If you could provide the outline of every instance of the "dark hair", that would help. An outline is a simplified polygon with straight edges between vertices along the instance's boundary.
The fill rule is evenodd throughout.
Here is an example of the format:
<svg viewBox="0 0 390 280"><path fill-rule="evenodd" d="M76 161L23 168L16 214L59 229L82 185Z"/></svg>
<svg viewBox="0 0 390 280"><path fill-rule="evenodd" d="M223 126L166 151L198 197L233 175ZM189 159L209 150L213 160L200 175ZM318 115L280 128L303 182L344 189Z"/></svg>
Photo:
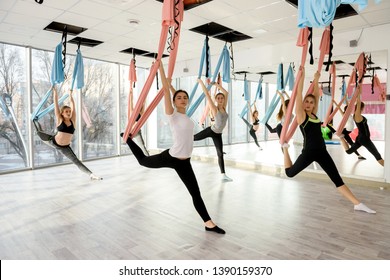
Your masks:
<svg viewBox="0 0 390 280"><path fill-rule="evenodd" d="M189 98L189 97L188 93L184 90L179 89L178 91L177 89L173 95L173 101L175 101L175 99L178 93L182 92L186 94L187 98Z"/></svg>
<svg viewBox="0 0 390 280"><path fill-rule="evenodd" d="M215 98L220 95L222 95L224 98L225 96L222 92L218 92L215 96Z"/></svg>
<svg viewBox="0 0 390 280"><path fill-rule="evenodd" d="M305 101L308 97L309 97L314 99L316 102L316 98L315 95L310 93L311 94L307 94L304 98Z"/></svg>
<svg viewBox="0 0 390 280"><path fill-rule="evenodd" d="M281 104L279 111L277 114L277 116L276 116L278 121L280 121L282 118L284 114L283 109L283 104ZM290 99L286 99L284 102L284 105L287 109Z"/></svg>

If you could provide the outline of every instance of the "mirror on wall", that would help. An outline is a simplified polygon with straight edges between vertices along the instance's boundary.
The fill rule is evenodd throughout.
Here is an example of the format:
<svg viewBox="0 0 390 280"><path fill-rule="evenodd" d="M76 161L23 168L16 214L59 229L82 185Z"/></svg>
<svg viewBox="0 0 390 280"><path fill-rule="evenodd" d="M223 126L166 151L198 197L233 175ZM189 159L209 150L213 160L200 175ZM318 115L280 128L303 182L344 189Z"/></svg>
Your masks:
<svg viewBox="0 0 390 280"><path fill-rule="evenodd" d="M385 104L383 95L386 91L387 73L387 51L378 51L370 53L366 53L369 59L365 76L363 82L361 99L366 104L362 113L366 117L370 132L370 137L383 159L384 158L385 146ZM361 155L359 159L358 154L346 154L343 148L340 144L338 136L334 135L331 139L326 140L327 148L335 162L341 174L351 177L366 178L374 178L379 180L384 178L384 168L380 165L372 154L364 147L359 147L358 152ZM343 89L343 81L347 88L353 65L360 54L355 54L333 57L336 64L336 78L335 96L336 102L340 102ZM325 71L321 76L321 84L324 92L320 105L323 118L324 117L331 101L331 96L329 90L329 76ZM335 128L337 128L342 118L341 113L336 113L333 122ZM356 139L358 132L355 124L352 131L349 135L352 140ZM346 90L346 95L350 98L355 90L352 84L351 88ZM377 77L380 82L380 86L373 85L374 80L373 77ZM316 168L313 164L309 168ZM380 91L381 87L384 92Z"/></svg>

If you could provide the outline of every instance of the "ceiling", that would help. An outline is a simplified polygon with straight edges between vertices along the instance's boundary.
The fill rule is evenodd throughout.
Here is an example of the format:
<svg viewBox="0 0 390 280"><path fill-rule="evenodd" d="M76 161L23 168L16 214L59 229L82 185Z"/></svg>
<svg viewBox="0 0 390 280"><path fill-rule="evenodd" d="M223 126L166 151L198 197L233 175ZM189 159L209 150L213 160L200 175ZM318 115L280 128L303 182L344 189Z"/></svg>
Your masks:
<svg viewBox="0 0 390 280"><path fill-rule="evenodd" d="M56 45L61 41L62 33L43 30L53 21L82 27L87 30L77 35L89 39L104 42L94 47L80 46L84 57L125 64L129 64L132 54L120 52L129 48L135 48L153 52L157 51L161 28L161 17L162 3L155 0L44 0L41 5L32 0L0 0L0 42L32 47L47 50L54 50ZM183 62L193 60L199 60L205 36L189 30L195 27L212 22L220 24L251 37L251 39L234 42L233 47L235 55L241 52L247 52L263 47L272 47L288 42L295 43L298 32L297 23L297 9L284 0L214 0L185 11L177 62ZM390 23L390 1L383 0L377 5L374 0L370 0L368 7L361 11L355 5L351 5L359 14L334 21L335 34L351 30L362 31L366 28ZM211 55L218 55L225 42L211 37L210 42ZM387 69L387 52L377 53L373 61L379 66ZM137 60L137 67L150 67L153 58L139 56ZM269 65L252 65L251 72L272 70ZM349 57L334 57L349 63L355 61L356 55ZM75 53L77 44L67 44L67 53ZM275 61L272 67L275 72L280 61ZM340 66L350 73L350 65ZM68 41L76 37L68 34ZM138 25L129 22L136 20ZM235 69L238 71L246 69Z"/></svg>

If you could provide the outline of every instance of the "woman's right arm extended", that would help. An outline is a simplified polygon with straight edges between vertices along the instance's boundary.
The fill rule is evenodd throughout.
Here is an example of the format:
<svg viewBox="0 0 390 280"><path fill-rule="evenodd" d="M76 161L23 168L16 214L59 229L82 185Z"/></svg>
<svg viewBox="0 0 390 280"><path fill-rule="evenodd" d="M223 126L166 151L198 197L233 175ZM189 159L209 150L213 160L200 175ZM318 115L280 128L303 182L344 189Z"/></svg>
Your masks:
<svg viewBox="0 0 390 280"><path fill-rule="evenodd" d="M165 113L168 115L172 115L174 111L174 109L172 105L169 82L166 77L162 62L160 60L160 65L159 67L161 79L163 85L164 91L164 95Z"/></svg>

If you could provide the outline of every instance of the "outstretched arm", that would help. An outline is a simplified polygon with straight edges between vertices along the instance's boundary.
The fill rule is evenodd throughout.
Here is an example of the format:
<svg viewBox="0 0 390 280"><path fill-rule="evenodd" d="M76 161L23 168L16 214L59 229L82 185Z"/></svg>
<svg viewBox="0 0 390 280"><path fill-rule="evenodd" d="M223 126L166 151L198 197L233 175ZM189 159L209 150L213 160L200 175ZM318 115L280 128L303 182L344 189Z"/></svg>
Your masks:
<svg viewBox="0 0 390 280"><path fill-rule="evenodd" d="M287 112L287 108L285 104L284 92L281 92L277 90L277 94L280 96L282 107L283 115L285 116Z"/></svg>
<svg viewBox="0 0 390 280"><path fill-rule="evenodd" d="M165 112L168 115L172 115L174 111L174 110L171 99L170 88L169 83L166 77L162 62L160 61L159 71L160 71L161 80L163 85L164 93Z"/></svg>
<svg viewBox="0 0 390 280"><path fill-rule="evenodd" d="M70 102L71 114L71 120L73 123L75 127L76 119L76 115L75 104L73 96L73 90L70 90L69 95Z"/></svg>
<svg viewBox="0 0 390 280"><path fill-rule="evenodd" d="M317 71L314 76L313 82L314 86L313 90L313 94L315 97L315 107L313 111L314 114L317 114L319 102L320 93L319 92L319 83L320 73Z"/></svg>
<svg viewBox="0 0 390 280"><path fill-rule="evenodd" d="M295 112L298 124L299 125L303 123L306 117L306 114L304 110L303 103L302 93L303 91L303 87L305 76L305 71L304 67L301 66L301 68L302 74L298 84L295 102Z"/></svg>
<svg viewBox="0 0 390 280"><path fill-rule="evenodd" d="M52 88L53 92L53 100L54 108L56 119L57 127L61 122L62 120L59 106L58 101L58 95L57 90L55 84Z"/></svg>
<svg viewBox="0 0 390 280"><path fill-rule="evenodd" d="M198 83L200 84L205 95L207 100L207 102L214 117L217 113L217 107L214 103L209 92L204 83L201 79L198 79Z"/></svg>
<svg viewBox="0 0 390 280"><path fill-rule="evenodd" d="M354 113L354 121L358 123L362 121L363 119L361 112L361 85L358 85L357 92L356 109Z"/></svg>

